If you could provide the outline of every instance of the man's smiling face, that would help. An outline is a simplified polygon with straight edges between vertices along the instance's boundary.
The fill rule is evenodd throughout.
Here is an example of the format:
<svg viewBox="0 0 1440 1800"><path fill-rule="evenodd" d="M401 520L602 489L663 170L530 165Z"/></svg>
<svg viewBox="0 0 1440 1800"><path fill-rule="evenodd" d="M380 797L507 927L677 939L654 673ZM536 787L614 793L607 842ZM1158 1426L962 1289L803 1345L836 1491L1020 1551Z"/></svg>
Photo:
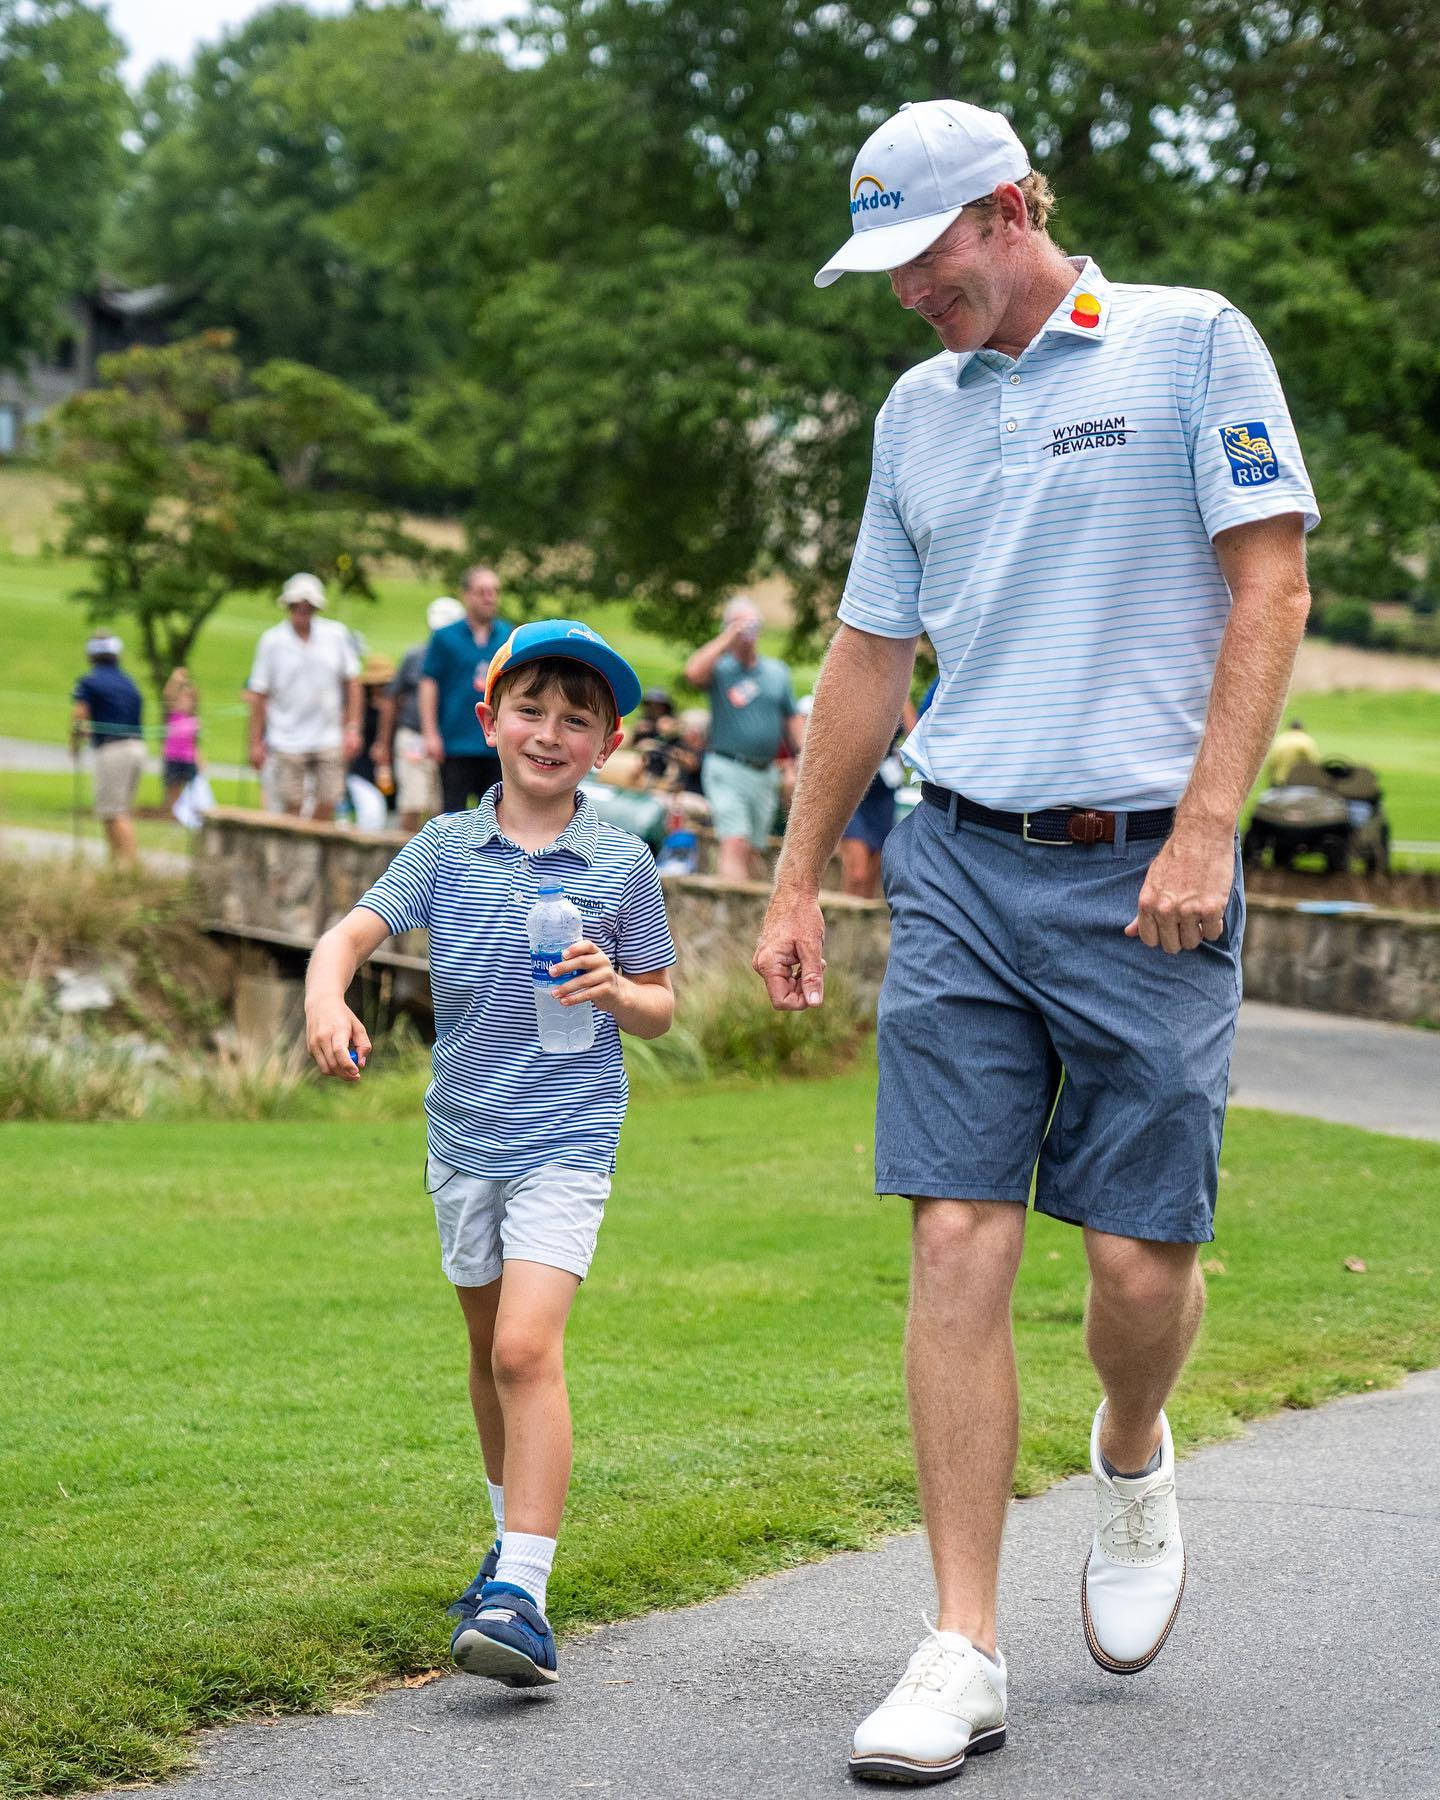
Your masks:
<svg viewBox="0 0 1440 1800"><path fill-rule="evenodd" d="M973 210L968 206L924 253L888 273L893 290L903 307L914 310L934 328L948 351L967 352L981 348L993 338L1010 304L1013 284L1012 260L1007 235L990 209Z"/></svg>

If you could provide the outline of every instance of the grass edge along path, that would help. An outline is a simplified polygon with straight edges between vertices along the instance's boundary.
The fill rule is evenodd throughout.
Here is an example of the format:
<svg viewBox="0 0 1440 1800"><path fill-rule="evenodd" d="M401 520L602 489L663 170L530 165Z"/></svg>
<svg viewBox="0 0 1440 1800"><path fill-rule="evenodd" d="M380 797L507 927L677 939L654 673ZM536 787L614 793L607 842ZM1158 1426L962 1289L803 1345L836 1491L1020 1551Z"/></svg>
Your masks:
<svg viewBox="0 0 1440 1800"><path fill-rule="evenodd" d="M327 1120L270 1125L12 1125L7 1136L7 1281L0 1296L8 1379L0 1393L0 1485L10 1498L0 1553L0 1791L7 1799L164 1775L187 1760L186 1732L251 1711L322 1710L388 1679L444 1664L444 1603L470 1575L488 1534L480 1465L464 1401L460 1321L440 1275L419 1174L419 1124L388 1122L347 1090ZM569 1364L578 1435L575 1485L550 1600L562 1636L586 1625L704 1599L758 1574L872 1542L917 1520L899 1364L907 1278L904 1203L868 1195L873 1068L826 1080L643 1093L635 1103L597 1265L576 1309ZM1237 1110L1227 1137L1218 1242L1207 1250L1211 1322L1170 1412L1185 1451L1226 1437L1260 1414L1386 1384L1440 1360L1440 1322L1430 1301L1440 1242L1429 1199L1440 1173L1440 1146ZM1025 1402L1018 1492L1035 1493L1083 1465L1095 1387L1080 1337L1085 1274L1079 1232L1034 1218L1015 1305Z"/></svg>

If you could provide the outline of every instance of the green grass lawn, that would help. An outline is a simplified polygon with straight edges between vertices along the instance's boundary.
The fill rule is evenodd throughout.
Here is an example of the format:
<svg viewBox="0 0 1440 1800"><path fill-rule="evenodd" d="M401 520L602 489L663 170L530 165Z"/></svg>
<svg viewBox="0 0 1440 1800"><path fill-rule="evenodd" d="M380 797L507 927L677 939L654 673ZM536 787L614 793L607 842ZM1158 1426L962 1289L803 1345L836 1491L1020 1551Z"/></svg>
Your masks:
<svg viewBox="0 0 1440 1800"><path fill-rule="evenodd" d="M438 1270L410 1082L329 1095L323 1117L275 1125L11 1125L7 1130L0 1470L8 1513L0 1544L0 1795L36 1794L159 1774L183 1759L186 1729L240 1711L323 1707L381 1677L443 1663L449 1634L442 1607L473 1571L489 1535L481 1469L468 1415L459 1314ZM550 1601L562 1636L583 1623L695 1600L768 1570L913 1525L916 1514L899 1368L907 1272L903 1205L868 1195L872 1069L817 1083L643 1092L636 1101L597 1262L575 1312L569 1359L578 1437L575 1482ZM1208 1327L1171 1414L1184 1446L1224 1437L1261 1412L1380 1384L1440 1359L1440 1320L1432 1301L1440 1238L1433 1202L1440 1147L1238 1112L1229 1132ZM1081 1348L1083 1269L1078 1233L1036 1218L1015 1307L1026 1394L1018 1491L1032 1492L1082 1465L1096 1388Z"/></svg>
<svg viewBox="0 0 1440 1800"><path fill-rule="evenodd" d="M1326 756L1337 755L1376 766L1380 776L1394 837L1440 844L1440 695L1417 691L1390 693L1357 690L1295 696L1288 716L1298 714Z"/></svg>
<svg viewBox="0 0 1440 1800"><path fill-rule="evenodd" d="M0 554L0 632L7 645L6 665L0 672L0 734L60 744L66 738L72 682L85 668L86 611L68 597L85 584L88 564L72 559ZM243 762L246 743L243 692L259 634L282 617L272 595L235 595L214 614L201 635L191 670L201 691L206 754L218 762ZM426 635L424 608L442 590L437 581L393 578L379 581L377 601L341 597L328 614L356 627L370 648L396 658ZM644 684L674 687L689 649L635 629L624 603L585 604L584 618L633 663ZM767 653L780 654L783 634L770 631L762 642ZM811 686L815 666L796 666L797 688ZM145 685L139 658L128 656L131 672ZM146 690L152 725L159 721L153 698ZM134 638L120 621L121 636Z"/></svg>

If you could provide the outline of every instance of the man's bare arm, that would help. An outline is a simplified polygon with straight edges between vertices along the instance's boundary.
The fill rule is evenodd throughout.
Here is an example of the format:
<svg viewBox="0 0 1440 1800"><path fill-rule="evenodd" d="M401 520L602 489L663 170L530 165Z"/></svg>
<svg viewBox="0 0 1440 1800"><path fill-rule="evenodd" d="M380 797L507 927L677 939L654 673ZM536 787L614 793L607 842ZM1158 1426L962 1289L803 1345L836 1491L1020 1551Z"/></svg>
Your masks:
<svg viewBox="0 0 1440 1800"><path fill-rule="evenodd" d="M684 678L691 686L702 690L707 688L716 665L723 654L734 647L742 634L741 626L736 620L728 624L711 640L691 654L684 667Z"/></svg>
<svg viewBox="0 0 1440 1800"><path fill-rule="evenodd" d="M434 678L422 676L418 684L417 697L421 728L428 756L437 763L443 760L444 748L438 725L438 684Z"/></svg>
<svg viewBox="0 0 1440 1800"><path fill-rule="evenodd" d="M823 998L823 921L818 901L820 879L844 828L890 745L908 690L919 638L882 638L841 625L829 648L819 678L773 894L752 966L765 982L773 1006L782 1011L820 1004Z"/></svg>
<svg viewBox="0 0 1440 1800"><path fill-rule="evenodd" d="M1221 531L1214 540L1217 558L1232 595L1231 611L1219 651L1204 732L1188 784L1178 807L1174 831L1151 866L1129 934L1173 953L1219 937L1233 879L1233 838L1240 811L1265 758L1279 722L1309 608L1302 518L1290 514Z"/></svg>
<svg viewBox="0 0 1440 1800"><path fill-rule="evenodd" d="M268 708L267 696L252 690L247 690L246 696L250 712L249 745L249 759L252 766L259 771L266 759L266 728Z"/></svg>

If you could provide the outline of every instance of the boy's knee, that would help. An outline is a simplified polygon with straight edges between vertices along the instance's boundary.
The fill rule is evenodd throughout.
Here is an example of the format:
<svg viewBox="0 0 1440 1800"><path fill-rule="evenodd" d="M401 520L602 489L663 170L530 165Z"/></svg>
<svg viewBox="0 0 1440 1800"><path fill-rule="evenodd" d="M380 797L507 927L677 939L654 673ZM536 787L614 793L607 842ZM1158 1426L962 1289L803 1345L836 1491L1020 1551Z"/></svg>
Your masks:
<svg viewBox="0 0 1440 1800"><path fill-rule="evenodd" d="M511 1387L553 1377L560 1365L560 1345L548 1335L524 1324L506 1326L496 1331L490 1353L490 1366L497 1385Z"/></svg>

